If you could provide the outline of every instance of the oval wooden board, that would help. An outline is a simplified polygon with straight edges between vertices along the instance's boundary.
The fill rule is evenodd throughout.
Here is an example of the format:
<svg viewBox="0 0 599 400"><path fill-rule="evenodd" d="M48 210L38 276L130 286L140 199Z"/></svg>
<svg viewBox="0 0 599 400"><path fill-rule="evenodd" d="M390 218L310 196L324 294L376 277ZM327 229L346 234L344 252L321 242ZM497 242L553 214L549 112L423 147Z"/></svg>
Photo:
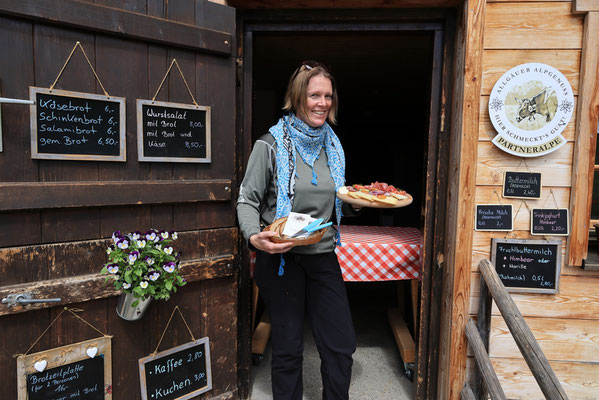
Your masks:
<svg viewBox="0 0 599 400"><path fill-rule="evenodd" d="M344 202L351 204L357 207L385 208L399 208L404 207L412 203L413 199L410 194L405 194L409 198L402 200L398 200L397 204L393 205L372 200L372 201L360 198L353 198L346 194L342 194L337 191L337 197Z"/></svg>

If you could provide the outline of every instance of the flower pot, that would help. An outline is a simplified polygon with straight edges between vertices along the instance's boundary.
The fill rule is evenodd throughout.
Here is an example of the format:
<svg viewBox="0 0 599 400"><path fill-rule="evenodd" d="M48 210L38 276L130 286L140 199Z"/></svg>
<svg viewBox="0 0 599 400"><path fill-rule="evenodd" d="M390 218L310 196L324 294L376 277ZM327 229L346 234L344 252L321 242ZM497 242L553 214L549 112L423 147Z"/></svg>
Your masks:
<svg viewBox="0 0 599 400"><path fill-rule="evenodd" d="M129 321L133 321L141 319L144 313L150 304L152 299L148 298L144 300L140 300L138 305L132 308L132 303L139 299L130 293L121 293L118 302L116 309L117 314L122 318Z"/></svg>

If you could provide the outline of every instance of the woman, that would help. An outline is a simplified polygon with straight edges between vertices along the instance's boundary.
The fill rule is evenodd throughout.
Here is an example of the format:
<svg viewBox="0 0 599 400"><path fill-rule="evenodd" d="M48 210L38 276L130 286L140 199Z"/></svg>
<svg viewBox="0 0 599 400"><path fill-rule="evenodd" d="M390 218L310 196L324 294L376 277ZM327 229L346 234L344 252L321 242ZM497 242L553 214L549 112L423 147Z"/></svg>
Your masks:
<svg viewBox="0 0 599 400"><path fill-rule="evenodd" d="M335 195L337 189L344 184L345 162L343 148L327 121L334 123L338 103L334 80L329 70L321 64L313 61L303 63L292 75L286 92L284 110L290 112L256 142L248 163L247 172L240 189L237 210L240 227L250 246L257 250L254 276L270 315L272 352L272 387L274 400L302 400L303 327L305 314L309 318L314 338L320 355L323 386L323 400L347 399L351 377L352 355L355 350L355 336L344 283L334 249L339 236L334 228L329 228L319 243L297 247L290 243L273 243L269 239L277 233L261 231L260 226L265 226L292 211L302 213L329 221L334 210L339 224L341 216L341 202Z"/></svg>

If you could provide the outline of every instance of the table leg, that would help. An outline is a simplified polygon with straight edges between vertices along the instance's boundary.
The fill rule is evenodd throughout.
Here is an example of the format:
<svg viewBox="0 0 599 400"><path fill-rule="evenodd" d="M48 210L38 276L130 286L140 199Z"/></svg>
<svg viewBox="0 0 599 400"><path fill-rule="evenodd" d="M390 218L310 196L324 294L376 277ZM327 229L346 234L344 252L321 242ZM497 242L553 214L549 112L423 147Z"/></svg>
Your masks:
<svg viewBox="0 0 599 400"><path fill-rule="evenodd" d="M413 323L413 331L415 336L418 335L418 316L419 292L419 282L416 278L410 281L411 295L411 300Z"/></svg>

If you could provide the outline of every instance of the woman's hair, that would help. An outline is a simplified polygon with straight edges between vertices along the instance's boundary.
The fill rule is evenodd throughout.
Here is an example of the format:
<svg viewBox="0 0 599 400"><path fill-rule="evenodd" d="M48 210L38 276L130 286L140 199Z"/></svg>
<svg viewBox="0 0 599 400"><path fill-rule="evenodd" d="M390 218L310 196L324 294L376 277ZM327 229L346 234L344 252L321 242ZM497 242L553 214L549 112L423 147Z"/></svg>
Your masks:
<svg viewBox="0 0 599 400"><path fill-rule="evenodd" d="M338 99L335 81L328 67L321 63L316 61L304 61L294 72L291 77L285 94L283 110L290 111L301 114L306 115L307 89L308 83L311 78L319 75L323 75L331 81L333 91L332 104L328 114L327 118L330 123L335 124L338 104Z"/></svg>

